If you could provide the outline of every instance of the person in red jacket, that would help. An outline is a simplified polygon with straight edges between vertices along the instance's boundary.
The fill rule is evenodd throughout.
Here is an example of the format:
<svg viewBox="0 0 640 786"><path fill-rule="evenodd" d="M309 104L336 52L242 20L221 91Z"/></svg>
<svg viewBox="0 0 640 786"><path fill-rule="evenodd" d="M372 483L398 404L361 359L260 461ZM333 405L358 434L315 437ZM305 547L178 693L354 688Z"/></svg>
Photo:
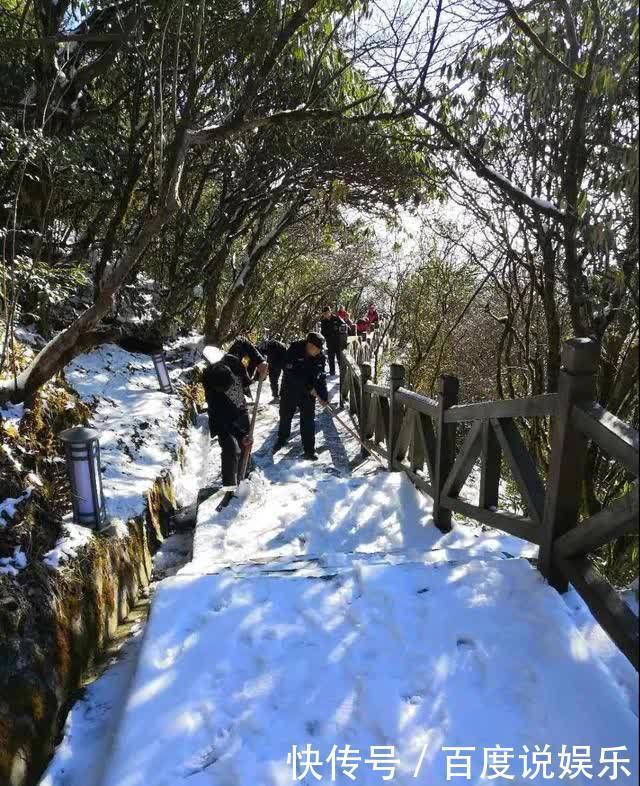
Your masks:
<svg viewBox="0 0 640 786"><path fill-rule="evenodd" d="M358 335L364 334L368 331L370 327L370 323L367 317L362 317L357 320L356 327Z"/></svg>
<svg viewBox="0 0 640 786"><path fill-rule="evenodd" d="M340 305L336 313L349 327L352 323L351 322L351 318L349 313L344 306L345 305Z"/></svg>
<svg viewBox="0 0 640 786"><path fill-rule="evenodd" d="M368 309L367 318L371 327L371 328L375 328L379 322L379 318L377 310L375 304L371 303Z"/></svg>

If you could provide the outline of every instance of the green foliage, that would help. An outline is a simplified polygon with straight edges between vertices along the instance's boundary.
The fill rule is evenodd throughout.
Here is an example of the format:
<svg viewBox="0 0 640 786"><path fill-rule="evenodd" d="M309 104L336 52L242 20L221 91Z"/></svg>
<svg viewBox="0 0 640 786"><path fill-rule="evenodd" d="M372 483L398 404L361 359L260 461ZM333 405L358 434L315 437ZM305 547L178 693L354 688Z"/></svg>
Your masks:
<svg viewBox="0 0 640 786"><path fill-rule="evenodd" d="M362 282L376 277L376 249L371 239L356 225L348 225L337 216L328 217L323 224L317 224L312 219L292 229L269 259L248 293L243 311L237 316L236 331L246 326L258 339L266 329L274 336L286 341L298 337L314 327L320 318L322 307L328 304L335 308L342 303L351 308L362 286Z"/></svg>
<svg viewBox="0 0 640 786"><path fill-rule="evenodd" d="M443 373L455 370L452 366L455 358L456 324L474 290L476 279L476 271L468 265L458 265L443 258L436 247L426 251L426 258L404 277L398 291L395 308L394 336L401 351L408 381L414 389L433 395L438 378Z"/></svg>
<svg viewBox="0 0 640 786"><path fill-rule="evenodd" d="M30 300L39 303L41 307L61 305L81 287L85 286L89 283L85 272L80 266L64 265L52 267L42 260L33 260L29 258L18 256L11 270L9 280L13 286L22 291L26 301Z"/></svg>

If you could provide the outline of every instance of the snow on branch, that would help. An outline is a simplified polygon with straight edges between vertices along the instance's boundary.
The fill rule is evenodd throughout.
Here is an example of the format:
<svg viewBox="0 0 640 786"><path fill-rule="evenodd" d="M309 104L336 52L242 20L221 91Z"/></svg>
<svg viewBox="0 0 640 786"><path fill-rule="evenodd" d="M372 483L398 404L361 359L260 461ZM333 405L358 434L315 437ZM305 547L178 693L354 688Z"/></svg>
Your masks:
<svg viewBox="0 0 640 786"><path fill-rule="evenodd" d="M559 221L564 222L567 216L565 212L553 203L547 200L532 196L517 186L505 177L490 167L452 133L446 125L426 113L421 112L420 116L441 134L444 139L456 150L462 154L478 176L498 187L506 196L516 203L528 206L535 210Z"/></svg>

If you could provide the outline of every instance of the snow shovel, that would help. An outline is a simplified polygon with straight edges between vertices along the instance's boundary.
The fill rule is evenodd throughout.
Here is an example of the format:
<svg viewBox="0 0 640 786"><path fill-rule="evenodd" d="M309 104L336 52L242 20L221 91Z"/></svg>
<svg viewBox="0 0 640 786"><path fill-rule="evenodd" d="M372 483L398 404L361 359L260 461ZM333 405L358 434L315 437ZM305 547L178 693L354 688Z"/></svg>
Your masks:
<svg viewBox="0 0 640 786"><path fill-rule="evenodd" d="M263 379L259 379L252 415L249 434L250 439L253 440L254 431L256 422L258 409L263 383ZM241 461L239 476L240 480L242 480L246 478L248 466L251 454L251 448L249 448L244 451Z"/></svg>
<svg viewBox="0 0 640 786"><path fill-rule="evenodd" d="M330 403L324 401L318 397L318 399L325 410L345 428L358 442L366 452L369 455L373 456L384 469L387 470L387 464L379 455L363 442L359 434L347 423L341 418L336 410L332 407Z"/></svg>
<svg viewBox="0 0 640 786"><path fill-rule="evenodd" d="M248 436L253 440L253 437L262 387L263 383L263 379L259 379L252 413L252 417ZM251 449L247 448L243 452L240 463L240 467L238 475L240 481L246 479L248 466L251 454ZM237 487L233 487L225 492L220 502L216 508L216 512L219 512L227 506L235 494Z"/></svg>

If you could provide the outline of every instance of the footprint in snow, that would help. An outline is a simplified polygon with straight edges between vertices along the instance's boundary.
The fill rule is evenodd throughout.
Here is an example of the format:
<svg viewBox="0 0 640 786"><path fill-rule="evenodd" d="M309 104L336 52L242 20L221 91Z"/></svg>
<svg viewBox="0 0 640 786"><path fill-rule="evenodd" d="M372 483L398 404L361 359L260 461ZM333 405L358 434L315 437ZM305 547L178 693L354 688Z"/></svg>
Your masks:
<svg viewBox="0 0 640 786"><path fill-rule="evenodd" d="M478 645L473 639L466 637L459 637L456 642L457 651L454 660L454 672L464 672L470 674L471 682L478 687L483 687L486 681L487 663L486 655L480 649Z"/></svg>
<svg viewBox="0 0 640 786"><path fill-rule="evenodd" d="M309 736L317 736L321 728L321 722L317 720L310 720L305 723L305 729Z"/></svg>
<svg viewBox="0 0 640 786"><path fill-rule="evenodd" d="M209 607L210 611L216 614L220 613L229 607L229 603L228 599L225 598L221 599L216 599L211 603Z"/></svg>
<svg viewBox="0 0 640 786"><path fill-rule="evenodd" d="M404 694L402 697L403 701L409 704L414 706L422 704L429 691L425 688L414 692L410 694Z"/></svg>
<svg viewBox="0 0 640 786"><path fill-rule="evenodd" d="M216 738L214 742L206 748L194 755L191 759L186 762L184 767L187 777L195 775L205 770L213 765L226 753L233 741L231 735L231 727L220 729L216 732Z"/></svg>

